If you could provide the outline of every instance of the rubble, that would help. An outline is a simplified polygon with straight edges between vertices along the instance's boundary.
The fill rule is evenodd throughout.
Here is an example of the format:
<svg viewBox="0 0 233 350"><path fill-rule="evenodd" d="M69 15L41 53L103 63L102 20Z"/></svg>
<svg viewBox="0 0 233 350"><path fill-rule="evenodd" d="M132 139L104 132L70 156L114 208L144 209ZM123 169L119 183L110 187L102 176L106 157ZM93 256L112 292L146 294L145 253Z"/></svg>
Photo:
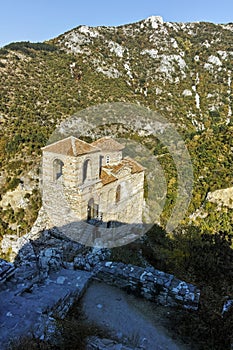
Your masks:
<svg viewBox="0 0 233 350"><path fill-rule="evenodd" d="M15 269L14 264L6 261L2 259L0 259L0 284L2 284L8 279L14 275Z"/></svg>
<svg viewBox="0 0 233 350"><path fill-rule="evenodd" d="M40 271L44 273L46 276L46 278L49 274L49 272L56 271L57 271L61 268L63 260L62 259L62 251L56 248L48 248L41 251L38 258L39 260L39 267Z"/></svg>
<svg viewBox="0 0 233 350"><path fill-rule="evenodd" d="M111 339L104 338L102 339L95 336L93 336L87 338L87 342L86 349L89 350L137 350L144 349L143 347L137 348L133 347L133 348L117 342Z"/></svg>

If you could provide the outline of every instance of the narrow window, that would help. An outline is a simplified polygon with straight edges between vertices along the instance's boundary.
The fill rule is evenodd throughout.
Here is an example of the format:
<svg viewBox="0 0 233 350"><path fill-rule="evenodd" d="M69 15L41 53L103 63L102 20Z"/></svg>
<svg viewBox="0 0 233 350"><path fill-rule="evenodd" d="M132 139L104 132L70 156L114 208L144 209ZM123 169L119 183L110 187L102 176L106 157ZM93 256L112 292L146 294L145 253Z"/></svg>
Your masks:
<svg viewBox="0 0 233 350"><path fill-rule="evenodd" d="M121 190L121 186L120 183L117 187L116 192L116 202L117 204L120 200L120 198L121 192L120 194Z"/></svg>
<svg viewBox="0 0 233 350"><path fill-rule="evenodd" d="M55 181L59 179L61 177L63 173L63 169L64 163L59 159L55 159L53 163L53 180Z"/></svg>
<svg viewBox="0 0 233 350"><path fill-rule="evenodd" d="M83 165L83 182L85 182L87 180L91 180L91 161L92 160L89 159L85 160L85 161Z"/></svg>
<svg viewBox="0 0 233 350"><path fill-rule="evenodd" d="M106 164L108 165L110 162L110 156L108 155L106 155Z"/></svg>

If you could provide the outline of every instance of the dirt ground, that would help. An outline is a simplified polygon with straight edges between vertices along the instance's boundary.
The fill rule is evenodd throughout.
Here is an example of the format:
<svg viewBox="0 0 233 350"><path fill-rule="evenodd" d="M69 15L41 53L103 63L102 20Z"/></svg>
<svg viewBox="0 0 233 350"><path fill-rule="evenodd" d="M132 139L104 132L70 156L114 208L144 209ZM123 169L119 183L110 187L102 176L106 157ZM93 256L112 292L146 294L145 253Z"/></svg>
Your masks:
<svg viewBox="0 0 233 350"><path fill-rule="evenodd" d="M173 333L167 329L169 308L158 306L152 302L130 295L123 291L115 287L104 284L105 283L94 281L88 288L81 301L82 311L86 317L88 322L93 322L103 329L114 338L122 342L128 340L128 344L132 347L137 347L141 346L142 349L151 350L190 350L191 348L181 342Z"/></svg>

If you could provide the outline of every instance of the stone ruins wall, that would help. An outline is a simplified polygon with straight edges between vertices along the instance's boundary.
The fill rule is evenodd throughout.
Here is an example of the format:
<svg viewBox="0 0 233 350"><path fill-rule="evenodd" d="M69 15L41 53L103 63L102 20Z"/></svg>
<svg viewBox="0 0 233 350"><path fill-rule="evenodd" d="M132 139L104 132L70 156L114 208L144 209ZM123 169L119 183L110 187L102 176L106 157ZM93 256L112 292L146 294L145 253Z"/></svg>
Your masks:
<svg viewBox="0 0 233 350"><path fill-rule="evenodd" d="M108 262L100 264L96 277L104 282L127 290L143 297L147 299L158 303L165 306L181 306L188 309L197 310L200 296L200 290L195 286L178 279L173 275L162 272L151 267L143 268L131 265L126 265L122 263Z"/></svg>
<svg viewBox="0 0 233 350"><path fill-rule="evenodd" d="M58 230L45 230L34 240L29 237L21 247L14 264L0 260L0 276L1 290L0 297L4 301L0 317L1 331L0 349L4 349L3 344L7 344L10 336L14 338L32 331L36 337L47 339L54 334L56 327L55 318L64 318L72 305L82 296L92 279L96 279L118 287L165 306L178 306L197 311L201 291L195 286L180 280L174 276L155 269L151 266L146 268L109 261L111 252L109 249L87 248L64 237L62 238ZM11 333L8 332L11 327Z"/></svg>

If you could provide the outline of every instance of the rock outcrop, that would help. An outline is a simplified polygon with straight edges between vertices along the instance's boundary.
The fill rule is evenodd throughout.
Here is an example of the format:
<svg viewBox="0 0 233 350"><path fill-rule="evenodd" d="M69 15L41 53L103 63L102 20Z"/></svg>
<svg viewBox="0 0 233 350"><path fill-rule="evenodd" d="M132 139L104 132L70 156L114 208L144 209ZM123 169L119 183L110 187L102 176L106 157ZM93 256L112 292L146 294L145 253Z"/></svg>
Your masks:
<svg viewBox="0 0 233 350"><path fill-rule="evenodd" d="M227 208L233 209L233 199L232 201L233 195L233 187L229 187L231 188L227 188L218 190L211 192L208 193L207 198L208 201L215 203L218 205L218 208L225 207L229 207Z"/></svg>

